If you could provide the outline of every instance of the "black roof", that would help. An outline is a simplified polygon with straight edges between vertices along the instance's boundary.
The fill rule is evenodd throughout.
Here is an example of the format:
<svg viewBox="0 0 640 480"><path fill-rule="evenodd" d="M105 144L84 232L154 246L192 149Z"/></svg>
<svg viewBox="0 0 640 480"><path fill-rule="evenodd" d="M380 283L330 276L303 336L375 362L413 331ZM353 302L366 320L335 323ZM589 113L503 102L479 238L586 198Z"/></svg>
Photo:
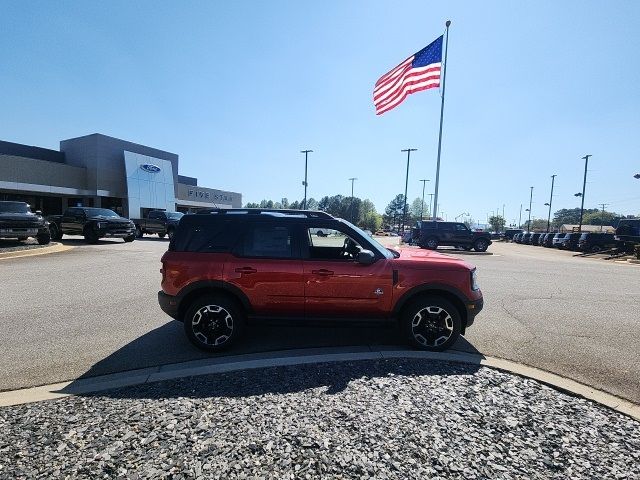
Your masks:
<svg viewBox="0 0 640 480"><path fill-rule="evenodd" d="M65 154L59 151L33 146L32 146L5 141L0 141L0 154L29 158L60 163L65 163Z"/></svg>

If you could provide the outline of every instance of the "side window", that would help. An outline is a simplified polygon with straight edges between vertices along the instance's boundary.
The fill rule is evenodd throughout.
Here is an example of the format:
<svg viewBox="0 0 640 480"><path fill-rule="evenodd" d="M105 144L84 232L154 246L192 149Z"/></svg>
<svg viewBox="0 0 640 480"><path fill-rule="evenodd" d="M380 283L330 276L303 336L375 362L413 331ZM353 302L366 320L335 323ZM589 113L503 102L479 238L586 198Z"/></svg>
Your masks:
<svg viewBox="0 0 640 480"><path fill-rule="evenodd" d="M449 223L442 223L438 225L438 229L444 231L449 231L449 232L454 230L453 225Z"/></svg>
<svg viewBox="0 0 640 480"><path fill-rule="evenodd" d="M357 241L354 240L341 231L328 228L312 227L307 229L306 234L309 246L309 259L316 260L351 260L355 259L362 248Z"/></svg>
<svg viewBox="0 0 640 480"><path fill-rule="evenodd" d="M151 212L148 214L148 218L151 219L155 219L159 218L159 216L158 212Z"/></svg>
<svg viewBox="0 0 640 480"><path fill-rule="evenodd" d="M242 256L247 257L280 258L293 258L293 235L290 227L286 225L255 224L248 226L244 236L242 248Z"/></svg>
<svg viewBox="0 0 640 480"><path fill-rule="evenodd" d="M240 233L237 222L225 221L218 221L212 222L206 221L199 224L188 224L183 228L178 229L170 245L170 250L182 252L192 252L211 253L230 252L235 246Z"/></svg>
<svg viewBox="0 0 640 480"><path fill-rule="evenodd" d="M456 229L457 231L466 232L468 231L468 228L463 224L456 224Z"/></svg>

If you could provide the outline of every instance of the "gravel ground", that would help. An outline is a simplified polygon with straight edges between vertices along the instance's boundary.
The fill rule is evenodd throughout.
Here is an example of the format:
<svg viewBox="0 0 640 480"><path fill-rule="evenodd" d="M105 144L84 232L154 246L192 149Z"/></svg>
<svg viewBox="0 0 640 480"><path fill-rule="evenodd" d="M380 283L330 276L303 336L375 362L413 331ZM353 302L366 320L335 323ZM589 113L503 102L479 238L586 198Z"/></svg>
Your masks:
<svg viewBox="0 0 640 480"><path fill-rule="evenodd" d="M270 368L191 378L110 391L97 396L77 397L0 409L0 478L18 478L294 478L640 478L640 423L582 399L574 398L532 381L483 367L419 360L385 360Z"/></svg>

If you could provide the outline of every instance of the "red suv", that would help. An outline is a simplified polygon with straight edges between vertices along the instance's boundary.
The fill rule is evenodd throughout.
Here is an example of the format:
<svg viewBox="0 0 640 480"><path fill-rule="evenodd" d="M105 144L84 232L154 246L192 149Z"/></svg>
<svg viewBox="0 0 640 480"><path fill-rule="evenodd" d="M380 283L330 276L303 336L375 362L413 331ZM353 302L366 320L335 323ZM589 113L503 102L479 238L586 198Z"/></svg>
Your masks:
<svg viewBox="0 0 640 480"><path fill-rule="evenodd" d="M304 319L375 319L397 322L411 344L424 350L443 350L451 346L472 322L483 306L483 297L477 283L475 267L457 258L415 248L397 251L386 248L362 230L348 222L323 212L287 210L215 209L202 214L186 215L182 218L167 251L162 258L162 290L158 294L159 305L168 315L184 323L186 335L197 347L211 351L223 349L240 337L246 322L270 318L299 320Z"/></svg>

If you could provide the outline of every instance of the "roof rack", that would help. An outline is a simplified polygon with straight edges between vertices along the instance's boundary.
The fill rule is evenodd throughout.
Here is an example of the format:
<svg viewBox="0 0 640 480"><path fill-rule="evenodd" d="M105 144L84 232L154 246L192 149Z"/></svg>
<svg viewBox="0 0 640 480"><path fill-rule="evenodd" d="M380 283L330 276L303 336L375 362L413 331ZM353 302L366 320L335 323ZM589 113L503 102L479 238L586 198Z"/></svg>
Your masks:
<svg viewBox="0 0 640 480"><path fill-rule="evenodd" d="M228 209L218 208L206 208L198 211L197 214L246 214L250 215L269 214L277 214L285 216L302 216L308 218L314 218L333 219L334 217L326 212L309 210L283 209L244 208L232 208Z"/></svg>

